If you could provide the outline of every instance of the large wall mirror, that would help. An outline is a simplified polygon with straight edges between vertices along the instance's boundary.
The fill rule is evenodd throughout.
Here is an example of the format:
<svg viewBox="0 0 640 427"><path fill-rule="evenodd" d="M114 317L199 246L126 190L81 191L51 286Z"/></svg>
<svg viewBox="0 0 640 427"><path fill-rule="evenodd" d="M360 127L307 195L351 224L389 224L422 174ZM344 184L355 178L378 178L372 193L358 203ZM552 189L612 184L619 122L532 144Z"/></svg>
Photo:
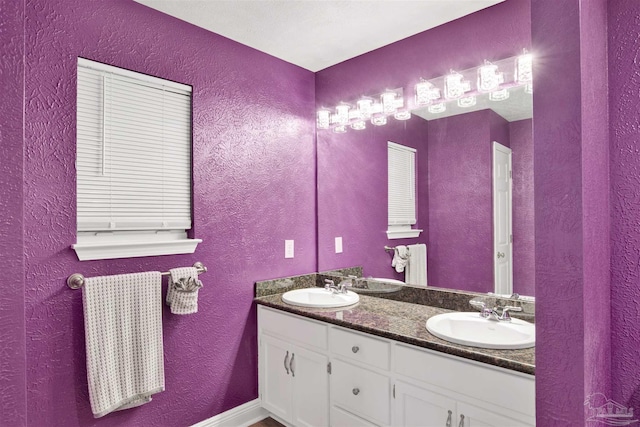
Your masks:
<svg viewBox="0 0 640 427"><path fill-rule="evenodd" d="M369 121L365 129L336 133L331 129L318 131L318 266L320 271L357 266L363 267L363 276L407 280L391 266L393 252L384 249L400 245L425 244L427 248L427 283L431 286L478 292L500 292L506 270L510 284L508 290L524 295L534 295L534 227L532 109L531 87L509 90L509 99L490 100L488 95L477 98L473 106L460 106L455 102L447 104L447 111L438 113L411 105L411 119L405 120L389 119L386 125L376 127ZM530 26L530 1L508 0L501 3L319 72L317 76L318 108L350 103L364 96L376 96L388 89L402 88L406 105L413 103L414 85L422 79L432 79L456 71L472 69L489 61L496 63L507 58L514 58L531 45ZM416 228L424 230L415 238L389 239L387 235L388 178L387 149L388 141L416 149ZM511 172L511 189L495 189L495 176L501 160ZM501 233L508 241L505 247L494 241ZM336 247L336 237L341 240L342 251ZM504 207L503 199L511 205Z"/></svg>

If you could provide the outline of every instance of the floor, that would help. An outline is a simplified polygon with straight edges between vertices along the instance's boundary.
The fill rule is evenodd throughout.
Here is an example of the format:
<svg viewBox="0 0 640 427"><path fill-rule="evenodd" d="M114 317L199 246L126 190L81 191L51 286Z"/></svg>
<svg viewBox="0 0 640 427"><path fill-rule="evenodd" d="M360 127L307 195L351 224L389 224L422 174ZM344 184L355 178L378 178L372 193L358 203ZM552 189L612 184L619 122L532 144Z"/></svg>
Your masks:
<svg viewBox="0 0 640 427"><path fill-rule="evenodd" d="M271 418L266 418L248 427L284 427L284 425Z"/></svg>

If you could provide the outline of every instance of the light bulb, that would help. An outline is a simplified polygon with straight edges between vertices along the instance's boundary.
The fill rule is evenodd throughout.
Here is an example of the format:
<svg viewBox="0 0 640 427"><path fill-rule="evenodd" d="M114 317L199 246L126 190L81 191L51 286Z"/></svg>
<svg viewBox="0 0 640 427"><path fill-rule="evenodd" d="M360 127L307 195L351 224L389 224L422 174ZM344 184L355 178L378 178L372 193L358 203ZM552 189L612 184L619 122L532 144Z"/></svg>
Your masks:
<svg viewBox="0 0 640 427"><path fill-rule="evenodd" d="M445 98L450 99L456 99L464 95L465 92L470 90L470 81L463 81L463 75L454 71L452 71L450 75L445 76Z"/></svg>
<svg viewBox="0 0 640 427"><path fill-rule="evenodd" d="M490 93L488 98L492 101L503 101L509 98L510 95L508 90L505 87L504 89L495 91Z"/></svg>
<svg viewBox="0 0 640 427"><path fill-rule="evenodd" d="M446 111L446 106L444 102L440 102L442 103L433 104L427 107L429 112L435 114L441 113Z"/></svg>
<svg viewBox="0 0 640 427"><path fill-rule="evenodd" d="M349 121L349 114L350 106L346 104L341 104L336 107L335 122L336 123L340 125L347 125Z"/></svg>
<svg viewBox="0 0 640 427"><path fill-rule="evenodd" d="M383 109L383 113L388 114L394 114L397 109L397 93L390 91L381 94L381 101Z"/></svg>
<svg viewBox="0 0 640 427"><path fill-rule="evenodd" d="M376 126L379 126L386 125L387 121L387 118L385 114L381 113L375 113L371 118L371 123Z"/></svg>
<svg viewBox="0 0 640 427"><path fill-rule="evenodd" d="M497 89L500 84L504 83L504 74L498 71L498 66L491 63L486 60L484 65L478 68L478 75L477 88L479 92L490 92Z"/></svg>
<svg viewBox="0 0 640 427"><path fill-rule="evenodd" d="M340 125L335 127L334 127L333 131L336 133L346 133L347 131L347 130L346 126L342 125Z"/></svg>
<svg viewBox="0 0 640 427"><path fill-rule="evenodd" d="M402 121L407 120L411 118L411 114L408 110L404 109L400 110L399 110L394 114L394 118L397 120L401 120Z"/></svg>
<svg viewBox="0 0 640 427"><path fill-rule="evenodd" d="M364 120L366 120L370 118L372 113L373 113L373 100L370 98L363 98L357 102L357 106L358 110L360 113L360 118Z"/></svg>
<svg viewBox="0 0 640 427"><path fill-rule="evenodd" d="M351 128L355 130L363 130L366 128L366 124L363 120L359 120L357 121L356 121L351 124Z"/></svg>
<svg viewBox="0 0 640 427"><path fill-rule="evenodd" d="M435 100L441 97L440 89L436 87L431 83L427 81L421 81L415 85L415 101L417 105L426 105Z"/></svg>
<svg viewBox="0 0 640 427"><path fill-rule="evenodd" d="M466 108L471 107L476 105L476 97L474 96L468 96L470 97L465 97L457 99L457 104L459 107Z"/></svg>
<svg viewBox="0 0 640 427"><path fill-rule="evenodd" d="M317 125L318 129L329 129L330 125L330 118L331 114L329 110L325 109L322 109L317 111Z"/></svg>
<svg viewBox="0 0 640 427"><path fill-rule="evenodd" d="M524 53L516 58L515 75L515 81L520 84L531 83L532 81L532 55L524 50Z"/></svg>

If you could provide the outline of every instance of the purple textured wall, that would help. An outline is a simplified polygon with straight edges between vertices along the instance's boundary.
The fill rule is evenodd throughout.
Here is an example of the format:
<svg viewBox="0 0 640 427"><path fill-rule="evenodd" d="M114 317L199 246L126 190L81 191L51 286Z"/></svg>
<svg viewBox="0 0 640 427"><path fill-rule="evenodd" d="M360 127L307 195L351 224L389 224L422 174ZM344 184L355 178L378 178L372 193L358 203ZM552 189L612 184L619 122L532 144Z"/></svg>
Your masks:
<svg viewBox="0 0 640 427"><path fill-rule="evenodd" d="M640 368L638 364L638 354L640 350L640 324L637 319L640 308L640 271L637 266L640 255L640 230L638 226L640 215L640 158L637 153L640 142L640 77L638 70L640 27L640 3L635 0L609 1L608 17L609 29L608 39L609 59L609 109L611 153L611 218L612 244L611 286L612 375L613 399L626 406L632 406L636 414L640 414Z"/></svg>
<svg viewBox="0 0 640 427"><path fill-rule="evenodd" d="M5 286L0 294L0 426L20 427L26 425L25 334L24 291L24 269L23 208L22 204L24 196L22 185L23 177L23 133L24 45L23 25L24 19L24 1L12 0L0 0L0 44L2 51L0 58L0 85L3 89L3 94L0 98L0 255Z"/></svg>
<svg viewBox="0 0 640 427"><path fill-rule="evenodd" d="M609 305L607 191L608 173L606 154L607 136L592 126L606 126L606 69L605 1L578 1L532 0L532 41L537 59L533 64L537 90L534 96L534 131L536 262L536 311L545 314L536 318L536 370L537 424L545 426L585 425L585 408L583 402L591 392L609 393Z"/></svg>
<svg viewBox="0 0 640 427"><path fill-rule="evenodd" d="M103 2L30 0L27 4L25 34L26 47L25 180L25 230L28 423L34 426L163 426L190 425L257 397L257 352L255 311L252 306L253 284L256 280L311 272L316 270L315 212L314 74L128 0ZM78 56L193 85L193 121L194 235L204 240L194 255L187 255L79 262L69 246L75 242L75 75ZM67 288L65 279L76 271L89 276L164 269L192 264L200 260L209 268L200 297L198 314L181 317L164 312L164 328L166 391L155 396L153 402L135 409L115 413L99 420L93 419L88 402L81 293ZM295 239L296 258L284 259L284 239Z"/></svg>
<svg viewBox="0 0 640 427"><path fill-rule="evenodd" d="M531 45L530 22L530 1L511 0L339 64L316 73L316 107L336 105L339 101L352 101L364 94L376 94L387 88L403 87L408 98L419 78L430 78L445 74L451 68L463 69L479 65L484 59L495 60L515 55ZM386 207L374 193L386 192L386 166L377 159L386 151L386 139L404 138L403 134L391 133L394 125L392 118L389 124L373 131L385 136L376 141L371 139L363 152L359 148L365 146L357 132L337 135L327 131L318 131L318 207L319 269L324 270L352 265L371 265L364 273L389 277L392 273L389 254L379 254L384 245L392 245L425 242L424 233L419 239L391 240L386 239ZM334 254L333 238L349 233L351 225L356 242L362 240L351 252L350 241L344 241L344 254ZM350 213L351 224L336 224L335 218L345 211ZM366 186L367 192L351 188L352 176L357 176L355 182ZM430 284L450 287L449 283L432 282L430 276ZM367 271L375 268L382 272L374 274ZM429 183L418 183L424 189ZM420 216L425 210L419 206ZM459 283L452 286L463 288Z"/></svg>
<svg viewBox="0 0 640 427"><path fill-rule="evenodd" d="M428 125L429 137L428 153L429 163L429 198L430 202L429 217L428 265L429 285L481 292L493 291L493 250L492 165L491 115L496 114L487 109L475 112L430 121Z"/></svg>
<svg viewBox="0 0 640 427"><path fill-rule="evenodd" d="M532 119L510 122L509 127L512 152L513 190L513 206L518 208L513 209L513 233L514 237L513 254L514 263L513 272L514 288L522 295L534 295L535 291L535 214L534 191L534 166L533 159L534 155Z"/></svg>

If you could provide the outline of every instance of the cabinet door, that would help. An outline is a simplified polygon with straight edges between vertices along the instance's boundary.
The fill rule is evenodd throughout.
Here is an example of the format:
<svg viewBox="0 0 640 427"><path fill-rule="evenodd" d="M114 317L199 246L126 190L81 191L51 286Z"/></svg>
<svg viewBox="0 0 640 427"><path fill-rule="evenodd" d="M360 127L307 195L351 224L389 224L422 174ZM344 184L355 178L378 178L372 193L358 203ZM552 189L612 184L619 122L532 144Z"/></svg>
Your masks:
<svg viewBox="0 0 640 427"><path fill-rule="evenodd" d="M261 340L261 371L262 403L263 407L275 415L285 420L291 419L292 411L292 404L291 400L292 390L292 377L290 373L291 345L285 342L270 336L262 334Z"/></svg>
<svg viewBox="0 0 640 427"><path fill-rule="evenodd" d="M535 425L535 420L526 420L524 415L520 416L507 413L509 409L504 409L503 413L497 413L491 412L473 405L462 402L458 402L457 407L458 417L453 425L455 427L530 427ZM465 417L460 425L460 416ZM511 414L515 418L509 418Z"/></svg>
<svg viewBox="0 0 640 427"><path fill-rule="evenodd" d="M321 427L329 425L329 408L328 369L328 357L314 352L294 346L290 361L290 369L293 382L293 415L292 424L298 427Z"/></svg>
<svg viewBox="0 0 640 427"><path fill-rule="evenodd" d="M399 381L395 385L395 396L394 425L410 427L458 427L456 416L456 401L452 399L429 390L421 388Z"/></svg>

